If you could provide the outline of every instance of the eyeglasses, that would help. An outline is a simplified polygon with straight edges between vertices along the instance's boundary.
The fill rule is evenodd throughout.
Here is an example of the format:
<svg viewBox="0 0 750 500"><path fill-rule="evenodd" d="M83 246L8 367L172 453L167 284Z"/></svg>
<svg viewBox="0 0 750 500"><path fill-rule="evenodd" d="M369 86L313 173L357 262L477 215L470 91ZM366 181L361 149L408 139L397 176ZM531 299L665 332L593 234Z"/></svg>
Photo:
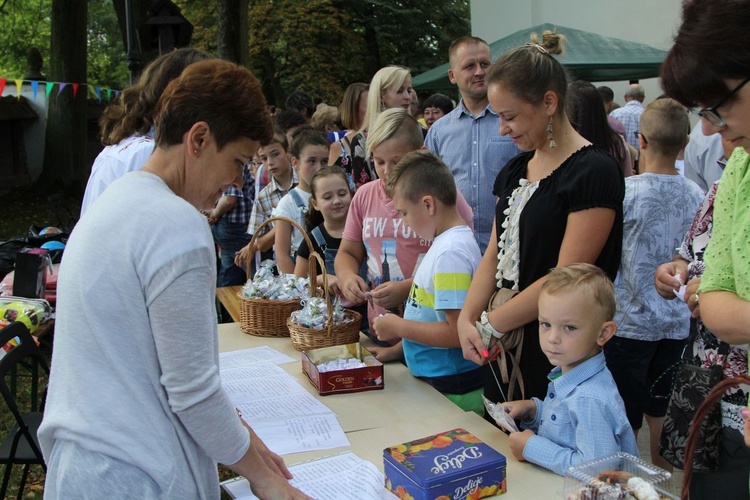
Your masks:
<svg viewBox="0 0 750 500"><path fill-rule="evenodd" d="M698 111L696 114L718 128L725 127L726 123L723 117L717 112L718 108L722 106L744 86L750 81L750 77L748 77L727 94L724 98L715 105L709 108L705 108Z"/></svg>
<svg viewBox="0 0 750 500"><path fill-rule="evenodd" d="M648 144L647 138L638 130L635 130L634 133L636 140L640 137L638 136L642 137L645 144Z"/></svg>

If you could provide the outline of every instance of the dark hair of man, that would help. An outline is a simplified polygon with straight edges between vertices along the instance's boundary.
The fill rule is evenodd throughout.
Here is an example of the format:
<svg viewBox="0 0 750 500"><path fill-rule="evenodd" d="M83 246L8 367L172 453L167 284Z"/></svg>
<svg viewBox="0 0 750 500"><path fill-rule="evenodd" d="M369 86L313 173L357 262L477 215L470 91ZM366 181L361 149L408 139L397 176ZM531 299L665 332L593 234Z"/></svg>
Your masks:
<svg viewBox="0 0 750 500"><path fill-rule="evenodd" d="M302 114L294 110L288 109L276 114L275 128L285 133L292 128L307 124L307 119Z"/></svg>
<svg viewBox="0 0 750 500"><path fill-rule="evenodd" d="M287 97L285 104L285 108L288 110L293 110L302 113L302 109L306 109L304 115L309 120L312 116L315 110L315 105L312 96L303 90L296 90Z"/></svg>

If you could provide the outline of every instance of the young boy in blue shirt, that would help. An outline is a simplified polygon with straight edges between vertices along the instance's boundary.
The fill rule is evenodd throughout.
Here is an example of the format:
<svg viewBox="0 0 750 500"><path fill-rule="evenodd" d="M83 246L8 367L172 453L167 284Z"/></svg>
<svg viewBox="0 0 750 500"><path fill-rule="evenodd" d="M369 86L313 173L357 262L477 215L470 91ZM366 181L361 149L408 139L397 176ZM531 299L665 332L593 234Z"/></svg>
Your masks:
<svg viewBox="0 0 750 500"><path fill-rule="evenodd" d="M457 334L457 319L466 297L472 278L481 259L481 253L471 230L456 208L457 190L452 173L440 159L427 151L414 151L403 156L390 174L388 180L387 191L404 222L415 233L412 237L430 240L432 244L417 267L402 318L392 313L375 318L372 324L373 330L380 341L392 341L401 338L405 360L411 373L431 385L464 410L483 414L483 381L481 368L471 361L464 359Z"/></svg>
<svg viewBox="0 0 750 500"><path fill-rule="evenodd" d="M573 264L553 269L546 277L538 302L540 343L543 351L555 367L548 376L550 383L544 401L534 398L530 400L512 401L501 405L514 420L521 420L523 431L509 435L511 451L518 460L527 460L562 475L573 465L622 451L638 456L638 451L634 434L626 416L624 405L611 374L607 368L601 348L615 334L616 326L612 320L615 313L615 300L613 284L599 268L589 264Z"/></svg>

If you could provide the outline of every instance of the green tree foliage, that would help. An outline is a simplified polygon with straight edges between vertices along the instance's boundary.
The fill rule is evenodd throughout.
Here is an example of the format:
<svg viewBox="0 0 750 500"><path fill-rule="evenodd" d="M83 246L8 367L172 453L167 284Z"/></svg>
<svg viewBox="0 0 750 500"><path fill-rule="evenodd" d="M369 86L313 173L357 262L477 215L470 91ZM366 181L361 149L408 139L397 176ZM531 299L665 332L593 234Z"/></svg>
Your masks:
<svg viewBox="0 0 750 500"><path fill-rule="evenodd" d="M0 68L0 75L11 79L22 78L26 73L26 55L29 48L34 47L38 48L43 56L44 64L42 72L49 78L50 58L50 45L52 0L0 0ZM127 68L122 40L115 13L112 7L112 0L88 0L87 46L87 81L94 85L109 86L116 89L122 89L128 82Z"/></svg>
<svg viewBox="0 0 750 500"><path fill-rule="evenodd" d="M287 94L300 87L321 100L337 105L344 89L352 82L369 80L378 69L389 64L397 64L409 67L414 75L445 62L449 45L453 39L470 33L469 0L249 0L248 30L250 67L263 83L265 94L270 103L283 106ZM215 3L198 0L176 0L183 13L195 26L193 46L216 55L217 15Z"/></svg>

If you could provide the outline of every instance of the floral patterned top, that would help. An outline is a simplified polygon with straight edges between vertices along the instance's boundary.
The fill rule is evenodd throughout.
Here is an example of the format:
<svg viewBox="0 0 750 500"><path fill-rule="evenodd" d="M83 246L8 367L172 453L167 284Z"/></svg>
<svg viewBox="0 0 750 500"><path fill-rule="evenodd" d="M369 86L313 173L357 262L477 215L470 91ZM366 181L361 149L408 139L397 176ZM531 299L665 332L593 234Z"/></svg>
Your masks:
<svg viewBox="0 0 750 500"><path fill-rule="evenodd" d="M688 279L702 276L705 269L703 258L704 253L712 234L714 202L719 180L710 188L702 205L699 209L687 234L682 244L678 250L681 257L688 261ZM722 418L724 427L732 428L742 432L743 426L740 410L747 405L748 397L748 386L742 385L738 388L733 388L727 391L722 400ZM716 364L720 341L705 326L699 317L696 321L698 332L693 347L693 353L697 364L703 367L708 367ZM732 345L724 363L724 378L730 378L748 373L747 345Z"/></svg>
<svg viewBox="0 0 750 500"><path fill-rule="evenodd" d="M359 132L354 136L350 142L345 138L339 141L342 150L341 154L334 164L341 167L346 173L351 189L355 190L364 184L370 181L378 178L372 159L367 160L365 150L365 137L363 133ZM348 141L351 153L348 152L343 142Z"/></svg>

